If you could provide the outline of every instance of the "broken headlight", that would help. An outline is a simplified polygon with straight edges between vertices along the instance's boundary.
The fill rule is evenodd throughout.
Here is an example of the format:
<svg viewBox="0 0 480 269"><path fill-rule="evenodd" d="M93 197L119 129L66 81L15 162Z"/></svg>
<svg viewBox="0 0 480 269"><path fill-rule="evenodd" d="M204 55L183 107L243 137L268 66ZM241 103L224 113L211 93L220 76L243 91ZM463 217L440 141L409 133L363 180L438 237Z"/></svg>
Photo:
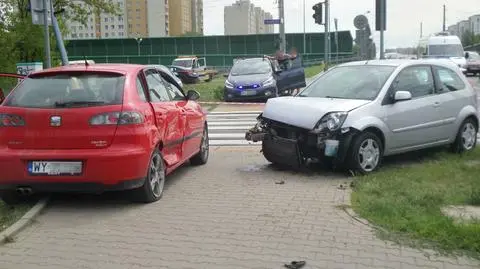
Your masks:
<svg viewBox="0 0 480 269"><path fill-rule="evenodd" d="M348 114L348 112L332 112L327 114L326 114L316 125L313 131L314 133L318 133L326 131L336 131L341 128Z"/></svg>

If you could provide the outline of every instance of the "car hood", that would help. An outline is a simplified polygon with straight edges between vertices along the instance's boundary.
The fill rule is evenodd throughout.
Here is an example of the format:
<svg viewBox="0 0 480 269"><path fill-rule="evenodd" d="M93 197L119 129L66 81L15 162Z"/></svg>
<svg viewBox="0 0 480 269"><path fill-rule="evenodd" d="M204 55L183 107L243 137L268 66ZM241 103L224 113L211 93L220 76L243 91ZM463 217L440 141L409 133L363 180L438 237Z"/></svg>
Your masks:
<svg viewBox="0 0 480 269"><path fill-rule="evenodd" d="M256 84L260 84L265 81L272 76L271 75L271 74L266 73L268 74L259 74L239 75L236 76L230 75L228 79L229 82L234 84L235 85L245 85Z"/></svg>
<svg viewBox="0 0 480 269"><path fill-rule="evenodd" d="M340 99L305 97L280 97L269 99L266 104L262 116L269 119L294 126L304 128L309 130L313 129L320 119L329 112L346 111L350 111L371 102L367 100Z"/></svg>

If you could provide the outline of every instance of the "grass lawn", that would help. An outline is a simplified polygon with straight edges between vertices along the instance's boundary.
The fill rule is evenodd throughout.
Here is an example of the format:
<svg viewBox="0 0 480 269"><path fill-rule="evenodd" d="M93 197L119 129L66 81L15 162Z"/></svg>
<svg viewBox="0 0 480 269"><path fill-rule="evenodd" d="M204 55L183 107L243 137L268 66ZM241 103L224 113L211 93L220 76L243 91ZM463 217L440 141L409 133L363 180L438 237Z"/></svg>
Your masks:
<svg viewBox="0 0 480 269"><path fill-rule="evenodd" d="M185 92L194 89L200 93L200 101L223 101L223 91L225 79L221 74L209 82L200 82L196 84L184 84L184 88ZM314 76L323 71L323 65L319 65L317 66L313 66L305 68L305 74L306 78Z"/></svg>
<svg viewBox="0 0 480 269"><path fill-rule="evenodd" d="M2 231L9 227L11 225L24 215L33 205L34 204L30 203L20 204L13 207L7 205L2 202L4 201L0 201L0 231Z"/></svg>
<svg viewBox="0 0 480 269"><path fill-rule="evenodd" d="M358 178L352 194L352 207L362 217L388 231L384 236L395 241L410 244L421 247L430 247L452 253L465 252L475 257L480 258L480 221L460 225L441 213L441 207L451 205L469 205L480 206L480 148L461 156L443 151L435 153L425 161L402 167L392 165L392 167L384 167L374 174Z"/></svg>

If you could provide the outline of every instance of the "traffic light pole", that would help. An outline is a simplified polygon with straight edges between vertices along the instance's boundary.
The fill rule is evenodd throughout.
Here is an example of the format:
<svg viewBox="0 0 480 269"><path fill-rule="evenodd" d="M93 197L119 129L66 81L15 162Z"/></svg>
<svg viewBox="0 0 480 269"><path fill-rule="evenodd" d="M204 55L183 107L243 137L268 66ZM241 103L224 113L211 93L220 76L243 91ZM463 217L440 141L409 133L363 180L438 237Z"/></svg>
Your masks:
<svg viewBox="0 0 480 269"><path fill-rule="evenodd" d="M286 52L286 43L285 28L284 9L284 0L280 0L278 1L279 7L279 16L280 22L279 26L280 38L280 50L283 50L281 51Z"/></svg>
<svg viewBox="0 0 480 269"><path fill-rule="evenodd" d="M329 49L329 34L330 36L329 29L329 0L325 0L325 20L324 27L325 25L324 44L324 71L327 71L328 69Z"/></svg>
<svg viewBox="0 0 480 269"><path fill-rule="evenodd" d="M49 26L48 15L48 7L47 0L43 0L43 9L44 29L44 41L45 59L46 63L45 64L46 68L50 68L51 66L50 46Z"/></svg>

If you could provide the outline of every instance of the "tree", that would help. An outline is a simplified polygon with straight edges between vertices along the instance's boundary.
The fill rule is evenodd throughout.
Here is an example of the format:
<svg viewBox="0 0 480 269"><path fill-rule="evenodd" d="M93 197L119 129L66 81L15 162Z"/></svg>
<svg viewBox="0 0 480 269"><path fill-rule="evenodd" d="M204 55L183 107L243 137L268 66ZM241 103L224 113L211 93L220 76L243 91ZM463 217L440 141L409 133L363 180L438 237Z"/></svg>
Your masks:
<svg viewBox="0 0 480 269"><path fill-rule="evenodd" d="M5 53L0 54L0 71L8 70L11 71L15 68L15 63L21 61L38 61L43 59L44 49L44 35L43 26L37 25L33 25L30 11L28 9L28 4L30 0L2 0L0 3L0 45ZM58 14L57 16L62 34L66 34L68 30L65 26L65 21L75 21L80 22L85 25L90 14L96 14L105 13L117 15L120 11L119 7L110 0L85 0L81 1L71 0L53 0L54 10ZM53 59L58 58L58 52L56 46L53 30L51 30L49 38L51 42L52 56Z"/></svg>

